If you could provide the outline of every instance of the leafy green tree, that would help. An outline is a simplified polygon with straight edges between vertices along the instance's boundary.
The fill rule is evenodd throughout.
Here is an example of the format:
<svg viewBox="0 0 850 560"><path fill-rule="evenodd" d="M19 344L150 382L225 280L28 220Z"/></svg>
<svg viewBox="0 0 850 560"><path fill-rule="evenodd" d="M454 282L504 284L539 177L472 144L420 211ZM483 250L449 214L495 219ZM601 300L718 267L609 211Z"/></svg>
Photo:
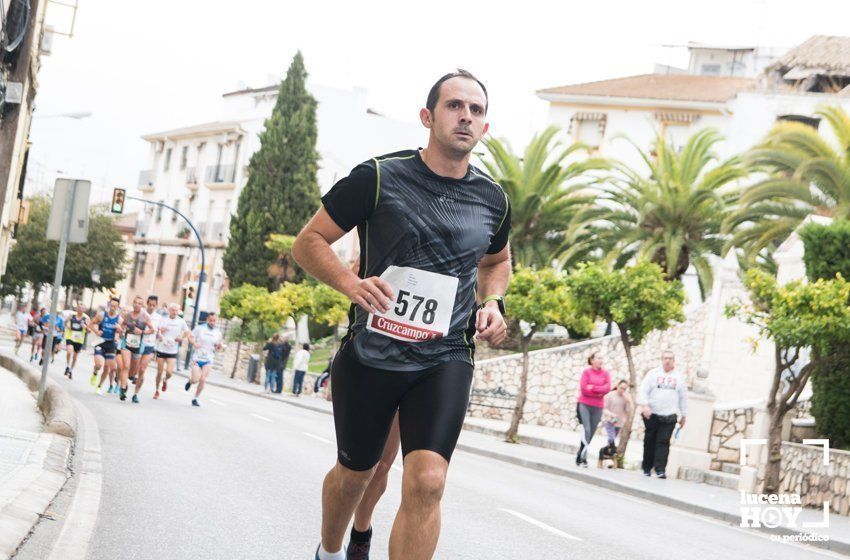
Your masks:
<svg viewBox="0 0 850 560"><path fill-rule="evenodd" d="M80 244L69 244L63 274L63 286L80 288L105 289L114 287L125 275L125 243L112 218L102 206L93 206L89 213L88 242ZM42 284L53 284L59 245L58 241L48 240L46 234L50 211L50 200L46 197L36 197L30 200L29 223L19 226L15 244L10 252L6 275L2 278L4 294L13 293L26 284L31 284L37 294ZM101 271L99 282L94 283L90 272L96 268Z"/></svg>
<svg viewBox="0 0 850 560"><path fill-rule="evenodd" d="M850 219L850 115L839 106L823 106L816 113L827 123L833 141L820 135L817 129L803 123L787 121L778 122L761 143L748 153L746 159L748 166L763 173L762 178L744 192L740 200L740 208L729 222L727 229L734 230L733 245L743 248L748 259L753 260L757 254L769 253L797 228L805 217L812 213L842 219Z"/></svg>
<svg viewBox="0 0 850 560"><path fill-rule="evenodd" d="M258 320L259 316L256 308L258 304L269 298L269 292L263 287L254 286L249 284L244 284L238 287L228 290L220 300L220 312L222 317L226 319L238 318L240 322L240 328L237 341L236 355L230 377L234 379L237 368L242 344L244 340L247 327L251 321Z"/></svg>
<svg viewBox="0 0 850 560"><path fill-rule="evenodd" d="M240 194L236 216L231 221L229 241L223 259L224 266L233 287L248 283L275 289L280 281L269 275L269 268L276 264L278 254L265 243L273 233L296 235L319 206L319 189L316 176L318 162L316 115L317 102L305 89L307 74L300 51L295 56L279 91L276 104L260 136L261 147L251 156L248 182Z"/></svg>
<svg viewBox="0 0 850 560"><path fill-rule="evenodd" d="M567 267L586 256L593 247L589 226L594 216L593 198L586 188L595 180L589 172L608 168L608 161L598 158L576 158L588 148L579 142L564 148L556 139L558 128L553 126L534 136L522 155L515 154L508 143L495 138L487 138L484 143L490 157L482 160L488 171L507 193L512 205L511 249L514 264L525 266L551 266L554 259L558 259Z"/></svg>
<svg viewBox="0 0 850 560"><path fill-rule="evenodd" d="M618 267L633 260L649 260L659 265L670 280L679 280L692 264L695 268L703 298L710 290L714 279L709 256L722 254L727 236L722 229L724 220L736 198L737 189L732 183L746 175L747 170L734 159L721 162L713 149L722 138L716 130L706 129L694 133L679 151L663 135L657 135L650 154L635 146L647 168L637 171L623 164L616 164L616 173L601 188L600 204L609 209L605 220L608 224L597 233L608 254L608 260Z"/></svg>
<svg viewBox="0 0 850 560"><path fill-rule="evenodd" d="M774 345L775 366L773 379L767 398L767 411L769 416L768 459L765 472L764 493L776 493L780 489L782 426L786 413L794 407L813 372L824 368L833 367L841 358L840 348L850 339L850 284L839 275L833 280L820 279L807 283L796 281L780 286L774 277L763 271L754 268L745 275L745 284L750 293L750 302L737 301L727 307L726 315L737 317L746 323L755 326L763 337L772 341ZM807 348L811 352L808 364L801 359Z"/></svg>
<svg viewBox="0 0 850 560"><path fill-rule="evenodd" d="M512 320L524 322L528 327L522 333L520 344L523 357L519 389L510 425L505 437L507 442L516 442L519 425L522 419L527 395L529 356L529 346L534 333L550 324L556 324L564 326L574 326L588 330L592 327L592 319L578 314L565 282L563 273L550 268L537 269L520 266L512 276L504 302Z"/></svg>
<svg viewBox="0 0 850 560"><path fill-rule="evenodd" d="M649 332L667 329L673 321L683 321L684 292L680 281L668 281L664 271L655 263L642 261L631 266L611 271L599 263L582 266L568 277L567 283L571 290L578 312L617 325L629 370L629 380L632 402L636 402L637 378L633 357L633 348L641 344ZM621 458L625 455L633 423L629 420L622 428L618 453Z"/></svg>
<svg viewBox="0 0 850 560"><path fill-rule="evenodd" d="M350 302L346 296L324 284L319 284L312 287L311 302L311 306L310 313L314 320L320 323L328 325L333 328L333 352L336 352L338 345L338 326L347 319Z"/></svg>

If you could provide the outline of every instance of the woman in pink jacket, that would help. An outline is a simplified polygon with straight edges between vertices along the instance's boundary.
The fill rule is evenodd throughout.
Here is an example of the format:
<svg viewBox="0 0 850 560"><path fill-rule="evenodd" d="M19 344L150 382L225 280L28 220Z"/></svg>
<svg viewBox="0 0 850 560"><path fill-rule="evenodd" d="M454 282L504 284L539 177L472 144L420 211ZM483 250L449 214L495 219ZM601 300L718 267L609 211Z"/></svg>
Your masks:
<svg viewBox="0 0 850 560"><path fill-rule="evenodd" d="M580 381L580 394L578 400L578 411L583 429L581 443L576 459L576 465L586 468L588 447L602 417L604 402L604 397L611 389L610 373L602 368L603 360L599 353L593 352L588 359L589 367L583 371Z"/></svg>

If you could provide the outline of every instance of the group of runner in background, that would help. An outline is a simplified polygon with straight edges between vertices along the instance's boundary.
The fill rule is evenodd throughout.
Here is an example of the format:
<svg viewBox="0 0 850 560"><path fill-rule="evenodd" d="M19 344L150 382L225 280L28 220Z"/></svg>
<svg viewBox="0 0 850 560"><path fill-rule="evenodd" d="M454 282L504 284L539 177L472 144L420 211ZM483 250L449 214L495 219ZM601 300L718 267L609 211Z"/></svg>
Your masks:
<svg viewBox="0 0 850 560"><path fill-rule="evenodd" d="M73 378L78 356L84 346L88 333L94 348L94 367L89 380L99 395L105 393L118 395L121 401L126 401L133 383L131 399L132 403L139 403L139 394L144 384L146 372L151 360L156 359L156 378L153 398L158 399L168 388L168 382L176 369L178 352L183 341L188 341L192 348L190 377L183 388L187 391L197 385L191 402L193 406L201 406L199 400L216 353L223 345L222 333L216 328L216 314L208 314L205 321L191 330L179 312L181 308L175 303L159 307L158 296L150 295L146 300L139 296L134 297L130 309L122 309L118 298L110 298L106 308L89 317L82 304L77 304L71 312L58 313L53 330L52 362L64 344L66 352L66 366L64 374L69 380ZM30 337L30 361L41 364L48 358L44 355L51 317L44 308L27 312L25 306L20 306L16 314L16 355L27 338Z"/></svg>

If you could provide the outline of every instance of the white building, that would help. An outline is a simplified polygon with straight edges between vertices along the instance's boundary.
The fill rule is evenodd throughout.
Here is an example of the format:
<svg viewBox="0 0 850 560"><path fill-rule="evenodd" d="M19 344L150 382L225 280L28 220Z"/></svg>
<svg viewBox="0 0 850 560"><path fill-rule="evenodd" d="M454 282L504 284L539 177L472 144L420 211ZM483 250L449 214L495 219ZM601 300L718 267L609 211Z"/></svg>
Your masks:
<svg viewBox="0 0 850 560"><path fill-rule="evenodd" d="M538 96L550 103L548 123L563 128L569 140L580 140L596 148L595 153L620 160L638 170L645 169L645 164L627 138L647 152L658 133L679 145L698 129L714 127L726 138L718 147L721 159L742 153L757 144L779 120L793 120L802 122L826 132L815 112L820 105L840 105L850 112L850 38L815 36L768 63L765 59L766 50L746 47L716 47L688 44L691 57L688 70L663 67L662 72L538 90ZM762 341L757 352L751 351L758 334L752 327L725 316L725 305L747 296L735 257L731 254L724 261L716 263L714 288L707 301L706 336L702 361L710 373L709 384L720 402L764 399L773 375L773 357L770 343ZM781 264L780 276L799 277L802 269L802 244L795 236L776 251L776 260ZM686 275L685 285L693 284Z"/></svg>
<svg viewBox="0 0 850 560"><path fill-rule="evenodd" d="M279 85L243 89L223 94L222 120L144 135L143 139L150 144L148 164L140 174L137 196L171 205L187 215L197 227L206 247L207 288L199 299L201 310L217 311L220 294L227 287L221 259L228 239L230 217L236 213L239 194L246 183L250 158L260 147L259 135L275 104ZM317 114L319 163L318 180L322 194L360 162L384 153L424 145L428 132L418 123L399 121L380 115L367 107L367 91L362 89L344 90L308 83L308 89L318 102ZM157 293L162 301L183 301L191 286L196 284L201 265L197 242L182 220L172 212L148 205L140 220L133 250L134 260L130 271L127 295ZM341 259L347 262L357 257L356 232L352 232L333 246Z"/></svg>

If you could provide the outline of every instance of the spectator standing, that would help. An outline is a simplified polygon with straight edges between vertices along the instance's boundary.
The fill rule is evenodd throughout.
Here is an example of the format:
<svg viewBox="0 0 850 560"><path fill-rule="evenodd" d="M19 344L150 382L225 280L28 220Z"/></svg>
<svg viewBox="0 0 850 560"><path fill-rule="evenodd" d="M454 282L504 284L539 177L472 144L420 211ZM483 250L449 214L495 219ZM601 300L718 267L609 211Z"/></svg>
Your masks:
<svg viewBox="0 0 850 560"><path fill-rule="evenodd" d="M266 353L265 366L266 372L265 385L264 390L267 392L278 392L277 387L278 379L282 379L282 370L284 365L282 361L284 349L284 346L277 332L267 342L263 349Z"/></svg>
<svg viewBox="0 0 850 560"><path fill-rule="evenodd" d="M601 419L604 402L604 397L610 390L610 373L602 368L603 360L601 354L593 352L588 359L589 366L582 374L580 381L579 407L578 411L582 427L582 438L576 458L576 465L585 468L587 467L587 454L589 445Z"/></svg>
<svg viewBox="0 0 850 560"><path fill-rule="evenodd" d="M288 336L283 334L282 341L283 349L280 369L277 371L276 386L275 392L279 394L282 393L284 385L284 377L285 369L291 353L292 347L288 340Z"/></svg>
<svg viewBox="0 0 850 560"><path fill-rule="evenodd" d="M301 348L295 354L293 366L294 373L293 390L293 394L299 397L302 391L303 380L309 365L310 357L310 347L308 343L304 343Z"/></svg>
<svg viewBox="0 0 850 560"><path fill-rule="evenodd" d="M677 409L681 417L678 421L681 427L684 427L687 413L687 384L685 376L675 368L675 355L669 350L662 353L662 366L648 372L644 378L639 391L637 401L642 407L642 412L645 429L642 469L645 476L650 476L653 468L658 478L667 479L665 470L668 458L670 441L677 419Z"/></svg>

